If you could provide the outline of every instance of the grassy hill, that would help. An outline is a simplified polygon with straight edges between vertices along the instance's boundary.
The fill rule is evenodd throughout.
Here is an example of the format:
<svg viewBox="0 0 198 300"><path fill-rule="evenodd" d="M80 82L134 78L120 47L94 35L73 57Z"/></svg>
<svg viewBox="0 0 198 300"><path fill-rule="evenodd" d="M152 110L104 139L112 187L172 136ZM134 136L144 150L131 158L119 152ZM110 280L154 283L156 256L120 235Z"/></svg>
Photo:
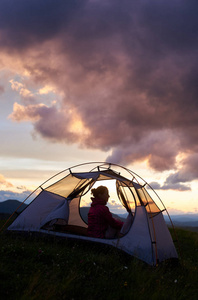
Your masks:
<svg viewBox="0 0 198 300"><path fill-rule="evenodd" d="M39 300L70 299L108 299L112 300L123 299L159 299L184 300L189 299L196 300L198 293L198 233L180 229L176 229L182 252L182 259L179 260L179 264L175 265L170 262L163 263L156 267L152 267L114 248L91 243L64 239L58 239L54 237L45 237L30 235L26 236L15 233L2 233L0 237L0 249L1 253L0 268L0 283L1 299Z"/></svg>

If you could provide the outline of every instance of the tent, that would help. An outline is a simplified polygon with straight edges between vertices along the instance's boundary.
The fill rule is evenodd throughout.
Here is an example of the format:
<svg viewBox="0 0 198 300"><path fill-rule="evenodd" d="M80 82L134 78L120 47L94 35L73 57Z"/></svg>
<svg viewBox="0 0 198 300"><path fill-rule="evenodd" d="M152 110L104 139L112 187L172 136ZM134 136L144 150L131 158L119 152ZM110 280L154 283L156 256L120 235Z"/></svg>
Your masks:
<svg viewBox="0 0 198 300"><path fill-rule="evenodd" d="M17 217L8 228L8 230L17 231L40 232L67 238L73 238L101 243L113 246L151 265L155 265L159 262L172 258L178 258L177 252L174 245L172 238L163 217L163 213L168 213L161 200L155 192L140 176L128 169L115 164L101 163L85 163L65 170L52 177L41 185L23 201L30 202L27 206ZM126 215L125 222L121 231L123 235L116 238L109 238L104 239L88 237L86 233L88 225L87 224L86 216L83 217L82 211L86 211L86 207L82 207L82 203L90 192L91 188L97 184L104 185L104 183L114 187L121 206L124 210Z"/></svg>

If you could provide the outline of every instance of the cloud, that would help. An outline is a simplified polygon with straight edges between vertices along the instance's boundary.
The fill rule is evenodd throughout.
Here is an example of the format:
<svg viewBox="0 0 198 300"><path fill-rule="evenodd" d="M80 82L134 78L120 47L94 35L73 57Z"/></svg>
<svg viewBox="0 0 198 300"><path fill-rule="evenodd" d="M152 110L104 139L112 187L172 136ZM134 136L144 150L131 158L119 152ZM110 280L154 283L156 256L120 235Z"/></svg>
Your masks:
<svg viewBox="0 0 198 300"><path fill-rule="evenodd" d="M47 94L51 92L55 92L54 91L53 87L52 87L48 85L44 86L43 88L39 89L38 94L43 95Z"/></svg>
<svg viewBox="0 0 198 300"><path fill-rule="evenodd" d="M76 113L75 110L63 109L58 109L54 103L52 106L47 106L43 104L30 105L24 106L17 103L14 103L13 113L8 116L12 121L21 122L25 122L30 121L33 123L35 132L39 132L41 136L55 142L60 141L71 143L79 143L83 140L84 136L89 135L89 131L84 125L80 118Z"/></svg>
<svg viewBox="0 0 198 300"><path fill-rule="evenodd" d="M4 92L4 88L1 84L0 86L0 94L3 94Z"/></svg>
<svg viewBox="0 0 198 300"><path fill-rule="evenodd" d="M13 107L13 111L12 114L9 115L9 118L16 122L27 121L33 121L33 122L39 119L42 114L42 110L43 111L48 108L45 105L41 104L24 106L19 104L15 102Z"/></svg>
<svg viewBox="0 0 198 300"><path fill-rule="evenodd" d="M13 191L11 190L16 187L13 187L15 186L10 182L1 174L0 175L0 201L5 201L9 199L15 199L21 201L25 200L30 194L33 191L27 190L25 186L19 186L17 187L16 188L19 192Z"/></svg>
<svg viewBox="0 0 198 300"><path fill-rule="evenodd" d="M169 183L169 184L165 182L165 184L161 185L157 182L151 182L149 185L155 190L168 190L185 191L190 191L191 189L192 188L188 185L186 185L178 183Z"/></svg>
<svg viewBox="0 0 198 300"><path fill-rule="evenodd" d="M27 190L20 193L18 193L6 190L1 190L0 193L0 202L5 201L9 199L18 200L22 202L23 201L29 196L30 192L31 191L27 191Z"/></svg>
<svg viewBox="0 0 198 300"><path fill-rule="evenodd" d="M192 153L187 156L181 161L181 165L180 169L176 172L169 175L169 176L166 180L166 184L177 184L181 182L189 182L198 179L198 172L197 168L198 160L198 153Z"/></svg>
<svg viewBox="0 0 198 300"><path fill-rule="evenodd" d="M12 80L10 80L12 90L18 91L22 89L23 88L23 84L19 82Z"/></svg>
<svg viewBox="0 0 198 300"><path fill-rule="evenodd" d="M113 152L107 159L107 161L111 161L117 163L123 162L127 164L134 161L147 159L150 166L154 169L160 171L167 169L172 169L176 168L176 158L180 145L177 139L176 141L175 138L174 133L169 130L165 131L166 130L158 131L156 130L149 133L143 134L143 136L137 137L136 141L130 145L122 145L117 147Z"/></svg>
<svg viewBox="0 0 198 300"><path fill-rule="evenodd" d="M0 185L1 187L5 187L8 188L13 187L12 183L10 183L1 173L0 176Z"/></svg>
<svg viewBox="0 0 198 300"><path fill-rule="evenodd" d="M19 96L20 95L22 100L24 101L22 102L29 103L34 103L35 101L33 93L25 87L25 85L17 81L14 81L13 79L11 80L10 81L12 90L19 92Z"/></svg>
<svg viewBox="0 0 198 300"><path fill-rule="evenodd" d="M32 122L35 134L54 142L77 143L83 147L113 152L107 160L127 164L139 160L146 160L150 167L157 171L174 170L175 173L168 178L165 187L198 178L191 159L198 154L197 142L198 136L198 93L197 82L198 66L197 62L198 32L198 24L197 13L198 5L196 1L160 1L123 1L111 0L103 2L99 1L48 1L44 4L37 0L31 1L19 0L16 5L15 0L7 1L3 0L0 5L0 51L3 57L14 57L17 63L13 67L20 65L20 71L29 76L29 82L40 86L38 90L42 93L47 92L46 87L51 87L62 96L54 105L45 105L41 102L23 102L25 96L31 97L31 89L23 85L16 85L16 80L12 82L21 94L22 103L15 103L11 117L15 121L27 121ZM187 159L181 163L184 169L178 163L178 157L184 153Z"/></svg>

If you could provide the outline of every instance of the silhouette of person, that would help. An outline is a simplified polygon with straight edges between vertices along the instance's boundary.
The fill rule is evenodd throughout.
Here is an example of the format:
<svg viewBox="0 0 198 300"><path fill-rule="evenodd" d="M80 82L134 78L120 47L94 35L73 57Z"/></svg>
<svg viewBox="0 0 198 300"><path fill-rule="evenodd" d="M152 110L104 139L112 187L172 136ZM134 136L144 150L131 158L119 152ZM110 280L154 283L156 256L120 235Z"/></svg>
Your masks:
<svg viewBox="0 0 198 300"><path fill-rule="evenodd" d="M119 232L123 225L123 222L120 221L113 218L111 213L106 205L109 199L109 192L107 187L103 186L100 186L92 189L91 192L93 196L91 199L92 201L91 206L89 210L88 217L88 230L87 232L88 236L92 237L101 238L114 238L118 236Z"/></svg>

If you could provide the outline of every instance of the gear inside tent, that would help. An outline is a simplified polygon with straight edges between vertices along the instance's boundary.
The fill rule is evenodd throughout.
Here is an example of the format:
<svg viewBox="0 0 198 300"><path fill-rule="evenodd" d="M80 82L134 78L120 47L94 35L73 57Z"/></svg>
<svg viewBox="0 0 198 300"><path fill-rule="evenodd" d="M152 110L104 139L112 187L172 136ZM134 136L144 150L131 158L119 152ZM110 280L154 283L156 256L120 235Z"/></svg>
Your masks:
<svg viewBox="0 0 198 300"><path fill-rule="evenodd" d="M139 176L130 170L115 164L101 163L85 163L65 170L52 177L37 188L24 202L30 202L27 206L17 217L8 228L8 230L15 231L41 232L47 234L96 242L110 245L122 250L131 255L151 265L155 265L159 262L172 258L179 258L168 228L163 217L163 213L168 213L163 203L153 189ZM110 204L110 210L115 210L113 215L124 220L124 224L121 230L119 237L108 239L95 238L87 236L87 216L90 205L90 190L94 187L101 184L106 186L115 193L115 199Z"/></svg>

